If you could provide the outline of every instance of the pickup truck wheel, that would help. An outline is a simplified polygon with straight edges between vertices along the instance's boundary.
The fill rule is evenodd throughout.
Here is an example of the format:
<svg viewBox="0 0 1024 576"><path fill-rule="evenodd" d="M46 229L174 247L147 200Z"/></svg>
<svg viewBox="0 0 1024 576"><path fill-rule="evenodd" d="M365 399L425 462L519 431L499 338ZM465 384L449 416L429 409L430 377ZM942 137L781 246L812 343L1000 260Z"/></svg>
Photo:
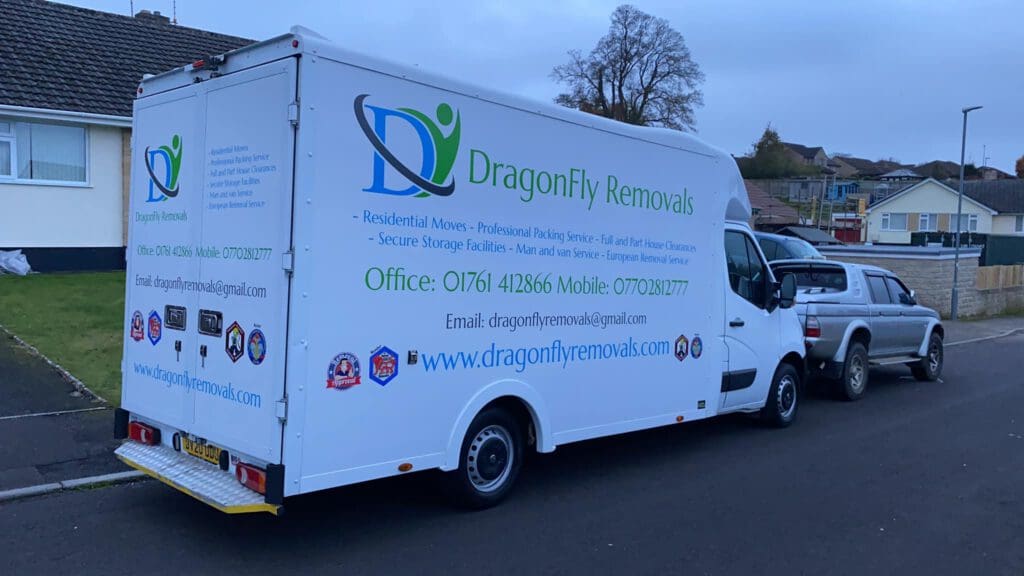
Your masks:
<svg viewBox="0 0 1024 576"><path fill-rule="evenodd" d="M869 376L869 366L867 348L860 342L852 342L849 346L846 356L842 377L839 383L839 391L842 398L849 401L856 401L863 397L867 387Z"/></svg>
<svg viewBox="0 0 1024 576"><path fill-rule="evenodd" d="M943 365L944 355L943 340L939 334L931 333L929 340L927 355L918 362L911 365L911 370L914 377L920 381L936 381L940 377Z"/></svg>
<svg viewBox="0 0 1024 576"><path fill-rule="evenodd" d="M517 478L523 462L523 435L520 424L505 410L496 407L483 410L472 422L462 443L459 468L455 471L446 474L446 488L457 506L473 509L482 509L491 507L501 502L508 494Z"/></svg>
<svg viewBox="0 0 1024 576"><path fill-rule="evenodd" d="M791 364L783 363L776 369L766 403L760 414L763 421L768 424L779 428L789 426L795 419L799 402L799 375L796 369Z"/></svg>

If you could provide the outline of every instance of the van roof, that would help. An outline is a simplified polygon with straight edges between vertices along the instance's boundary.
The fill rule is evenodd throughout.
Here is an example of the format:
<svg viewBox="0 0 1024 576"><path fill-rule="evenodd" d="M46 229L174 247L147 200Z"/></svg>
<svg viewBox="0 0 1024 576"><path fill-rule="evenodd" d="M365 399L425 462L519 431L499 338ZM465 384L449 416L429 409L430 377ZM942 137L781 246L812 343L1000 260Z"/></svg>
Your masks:
<svg viewBox="0 0 1024 576"><path fill-rule="evenodd" d="M224 53L224 70L231 72L236 67L240 69L299 53L325 58L360 68L371 70L409 81L469 96L496 104L537 114L551 118L711 158L719 165L723 177L726 220L748 222L752 214L747 192L734 159L730 154L701 140L694 135L673 129L632 125L550 103L537 101L503 93L411 67L342 48L310 29L296 25L288 33ZM152 76L146 76L140 84L144 96L180 87L193 81L189 74L195 69L189 65Z"/></svg>

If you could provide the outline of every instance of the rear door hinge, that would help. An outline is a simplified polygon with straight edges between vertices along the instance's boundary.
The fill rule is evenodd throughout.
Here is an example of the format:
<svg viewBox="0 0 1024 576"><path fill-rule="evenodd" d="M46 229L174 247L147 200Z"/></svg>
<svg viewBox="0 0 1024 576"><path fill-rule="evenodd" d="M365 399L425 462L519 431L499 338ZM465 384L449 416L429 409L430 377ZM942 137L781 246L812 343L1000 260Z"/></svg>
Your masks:
<svg viewBox="0 0 1024 576"><path fill-rule="evenodd" d="M281 424L286 423L287 419L287 406L288 404L287 397L278 400L275 404L275 412L276 416Z"/></svg>
<svg viewBox="0 0 1024 576"><path fill-rule="evenodd" d="M293 102L288 105L288 118L293 127L298 127L299 123L299 106L298 102Z"/></svg>
<svg viewBox="0 0 1024 576"><path fill-rule="evenodd" d="M294 272L294 251L290 250L282 253L282 268L287 274L292 275Z"/></svg>

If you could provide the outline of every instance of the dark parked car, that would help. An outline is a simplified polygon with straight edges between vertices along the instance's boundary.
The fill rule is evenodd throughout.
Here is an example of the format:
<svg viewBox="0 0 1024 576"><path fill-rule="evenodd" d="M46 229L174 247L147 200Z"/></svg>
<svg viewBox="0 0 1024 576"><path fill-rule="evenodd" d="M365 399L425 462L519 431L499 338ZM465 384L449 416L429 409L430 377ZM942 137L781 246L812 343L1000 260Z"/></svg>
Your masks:
<svg viewBox="0 0 1024 576"><path fill-rule="evenodd" d="M755 236L768 261L805 259L826 259L821 253L809 243L801 239L793 237L767 233L755 232Z"/></svg>

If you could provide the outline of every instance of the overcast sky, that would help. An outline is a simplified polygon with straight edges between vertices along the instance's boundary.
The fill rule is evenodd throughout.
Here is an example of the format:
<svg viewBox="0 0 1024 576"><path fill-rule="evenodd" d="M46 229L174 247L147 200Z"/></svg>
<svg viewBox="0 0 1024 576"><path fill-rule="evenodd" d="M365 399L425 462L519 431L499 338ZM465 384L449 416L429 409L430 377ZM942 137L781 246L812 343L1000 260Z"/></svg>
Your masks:
<svg viewBox="0 0 1024 576"><path fill-rule="evenodd" d="M769 121L787 141L823 146L829 154L847 153L872 159L893 157L906 164L937 159L959 161L962 106L985 105L969 117L967 159L981 166L986 145L988 164L1012 173L1014 160L1024 152L1024 0L851 0L847 1L679 0L635 0L634 6L668 20L683 36L705 74L705 106L696 112L698 135L736 155L747 153ZM261 40L285 32L293 24L302 24L346 47L510 93L550 102L560 89L550 77L551 68L565 61L567 49L589 51L607 30L611 11L622 2L599 0L307 0L287 2L252 0L177 0L178 24ZM124 14L130 13L130 0L69 0L73 4ZM134 10L149 9L171 14L173 0L134 0Z"/></svg>

